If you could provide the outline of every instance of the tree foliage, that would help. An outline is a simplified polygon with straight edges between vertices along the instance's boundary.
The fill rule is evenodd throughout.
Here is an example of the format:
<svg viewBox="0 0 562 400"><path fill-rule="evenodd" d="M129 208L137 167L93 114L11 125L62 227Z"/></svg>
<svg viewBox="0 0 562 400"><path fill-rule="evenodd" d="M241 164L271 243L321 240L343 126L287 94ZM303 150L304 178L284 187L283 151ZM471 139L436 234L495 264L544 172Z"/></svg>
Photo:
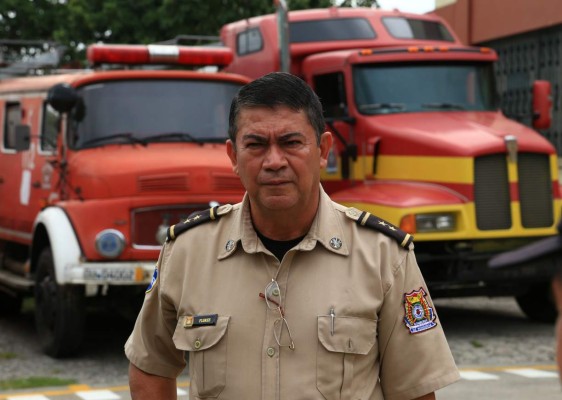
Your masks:
<svg viewBox="0 0 562 400"><path fill-rule="evenodd" d="M274 0L81 0L1 0L0 5L0 56L7 53L6 47L2 48L2 41L19 40L33 40L52 41L67 46L69 59L83 58L84 45L96 42L137 44L156 43L171 39L179 35L218 35L221 26L226 23L254 16L275 12ZM334 3L343 6L359 5L368 7L376 1L370 0L287 0L290 10L327 7Z"/></svg>

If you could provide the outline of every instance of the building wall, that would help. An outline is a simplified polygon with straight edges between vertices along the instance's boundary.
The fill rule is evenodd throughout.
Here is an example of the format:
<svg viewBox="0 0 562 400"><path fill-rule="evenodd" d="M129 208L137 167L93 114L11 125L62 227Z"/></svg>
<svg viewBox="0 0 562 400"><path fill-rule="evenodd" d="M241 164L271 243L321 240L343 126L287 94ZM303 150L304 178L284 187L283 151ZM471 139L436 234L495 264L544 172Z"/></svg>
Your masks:
<svg viewBox="0 0 562 400"><path fill-rule="evenodd" d="M562 24L562 0L458 0L453 3L441 6L437 2L435 12L446 19L457 33L466 33L466 43L480 43L526 32Z"/></svg>

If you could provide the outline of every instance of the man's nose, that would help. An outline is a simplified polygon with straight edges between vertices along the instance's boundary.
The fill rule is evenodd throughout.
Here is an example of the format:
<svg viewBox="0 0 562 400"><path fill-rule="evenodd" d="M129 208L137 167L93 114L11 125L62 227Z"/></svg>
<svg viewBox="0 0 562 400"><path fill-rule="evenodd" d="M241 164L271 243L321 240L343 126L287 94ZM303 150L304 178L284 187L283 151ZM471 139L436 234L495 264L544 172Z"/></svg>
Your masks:
<svg viewBox="0 0 562 400"><path fill-rule="evenodd" d="M276 170L281 168L285 166L287 162L286 157L284 152L278 145L274 144L274 145L269 146L264 161L264 168Z"/></svg>

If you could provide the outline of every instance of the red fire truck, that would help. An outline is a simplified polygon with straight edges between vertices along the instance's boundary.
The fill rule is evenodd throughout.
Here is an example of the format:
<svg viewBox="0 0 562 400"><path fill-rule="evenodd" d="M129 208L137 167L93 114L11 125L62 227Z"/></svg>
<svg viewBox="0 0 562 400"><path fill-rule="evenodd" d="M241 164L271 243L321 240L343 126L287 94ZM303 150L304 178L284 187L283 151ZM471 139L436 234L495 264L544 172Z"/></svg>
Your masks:
<svg viewBox="0 0 562 400"><path fill-rule="evenodd" d="M418 261L434 296L514 295L523 311L534 320L553 320L556 313L549 294L548 281L553 261L525 265L517 271L490 271L486 265L490 255L555 233L555 226L561 215L561 204L557 158L554 147L539 133L503 116L495 87L494 64L498 55L491 49L464 46L440 17L361 8L331 8L288 12L288 35L277 29L284 22L273 14L226 24L221 31L221 41L234 52L234 61L224 69L254 78L281 69L284 37L288 36L289 71L308 81L322 101L329 128L336 138L323 179L323 185L334 200L376 214L414 235ZM535 128L546 128L550 122L550 84L538 80L534 85L533 105L529 104L529 112L535 113Z"/></svg>
<svg viewBox="0 0 562 400"><path fill-rule="evenodd" d="M190 66L225 65L232 59L231 51L224 48L151 45L147 46L93 45L88 48L88 59L95 68L67 73L0 80L0 312L19 312L24 296L34 296L36 324L43 349L49 356L60 357L76 352L82 340L87 306L103 304L120 311L136 313L153 274L155 263L168 226L196 211L216 204L241 201L243 189L225 154L224 143L227 135L229 107L232 97L248 79L235 74L196 71Z"/></svg>

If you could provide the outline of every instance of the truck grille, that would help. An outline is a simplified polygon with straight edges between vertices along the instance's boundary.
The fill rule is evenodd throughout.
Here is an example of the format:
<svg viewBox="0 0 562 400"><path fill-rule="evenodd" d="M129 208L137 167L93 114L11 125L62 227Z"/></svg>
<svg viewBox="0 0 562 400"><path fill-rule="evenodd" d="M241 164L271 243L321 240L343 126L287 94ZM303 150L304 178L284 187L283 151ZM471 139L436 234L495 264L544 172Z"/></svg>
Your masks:
<svg viewBox="0 0 562 400"><path fill-rule="evenodd" d="M505 154L496 154L478 157L475 159L474 168L474 198L476 213L476 221L478 229L483 230L506 229L511 227L510 197L509 188L508 174Z"/></svg>
<svg viewBox="0 0 562 400"><path fill-rule="evenodd" d="M554 217L553 213L552 200L553 196L552 189L552 180L550 170L549 156L547 154L525 153L520 153L518 157L519 191L522 225L526 228L530 228L547 227L552 226Z"/></svg>
<svg viewBox="0 0 562 400"><path fill-rule="evenodd" d="M156 238L156 234L160 226L167 227L186 219L192 212L203 210L209 208L209 204L191 204L182 206L151 207L132 210L132 238L134 246L160 246Z"/></svg>
<svg viewBox="0 0 562 400"><path fill-rule="evenodd" d="M507 165L507 159L505 154L496 154L477 157L474 164L474 198L476 214L476 221L478 229L485 230L508 229L512 226L510 200L510 192ZM526 228L548 227L553 225L552 186L548 154L524 153L518 153L518 172L519 180L518 184L522 225Z"/></svg>
<svg viewBox="0 0 562 400"><path fill-rule="evenodd" d="M187 174L176 174L174 175L143 176L138 178L138 191L142 192L175 191L188 191L190 188Z"/></svg>

